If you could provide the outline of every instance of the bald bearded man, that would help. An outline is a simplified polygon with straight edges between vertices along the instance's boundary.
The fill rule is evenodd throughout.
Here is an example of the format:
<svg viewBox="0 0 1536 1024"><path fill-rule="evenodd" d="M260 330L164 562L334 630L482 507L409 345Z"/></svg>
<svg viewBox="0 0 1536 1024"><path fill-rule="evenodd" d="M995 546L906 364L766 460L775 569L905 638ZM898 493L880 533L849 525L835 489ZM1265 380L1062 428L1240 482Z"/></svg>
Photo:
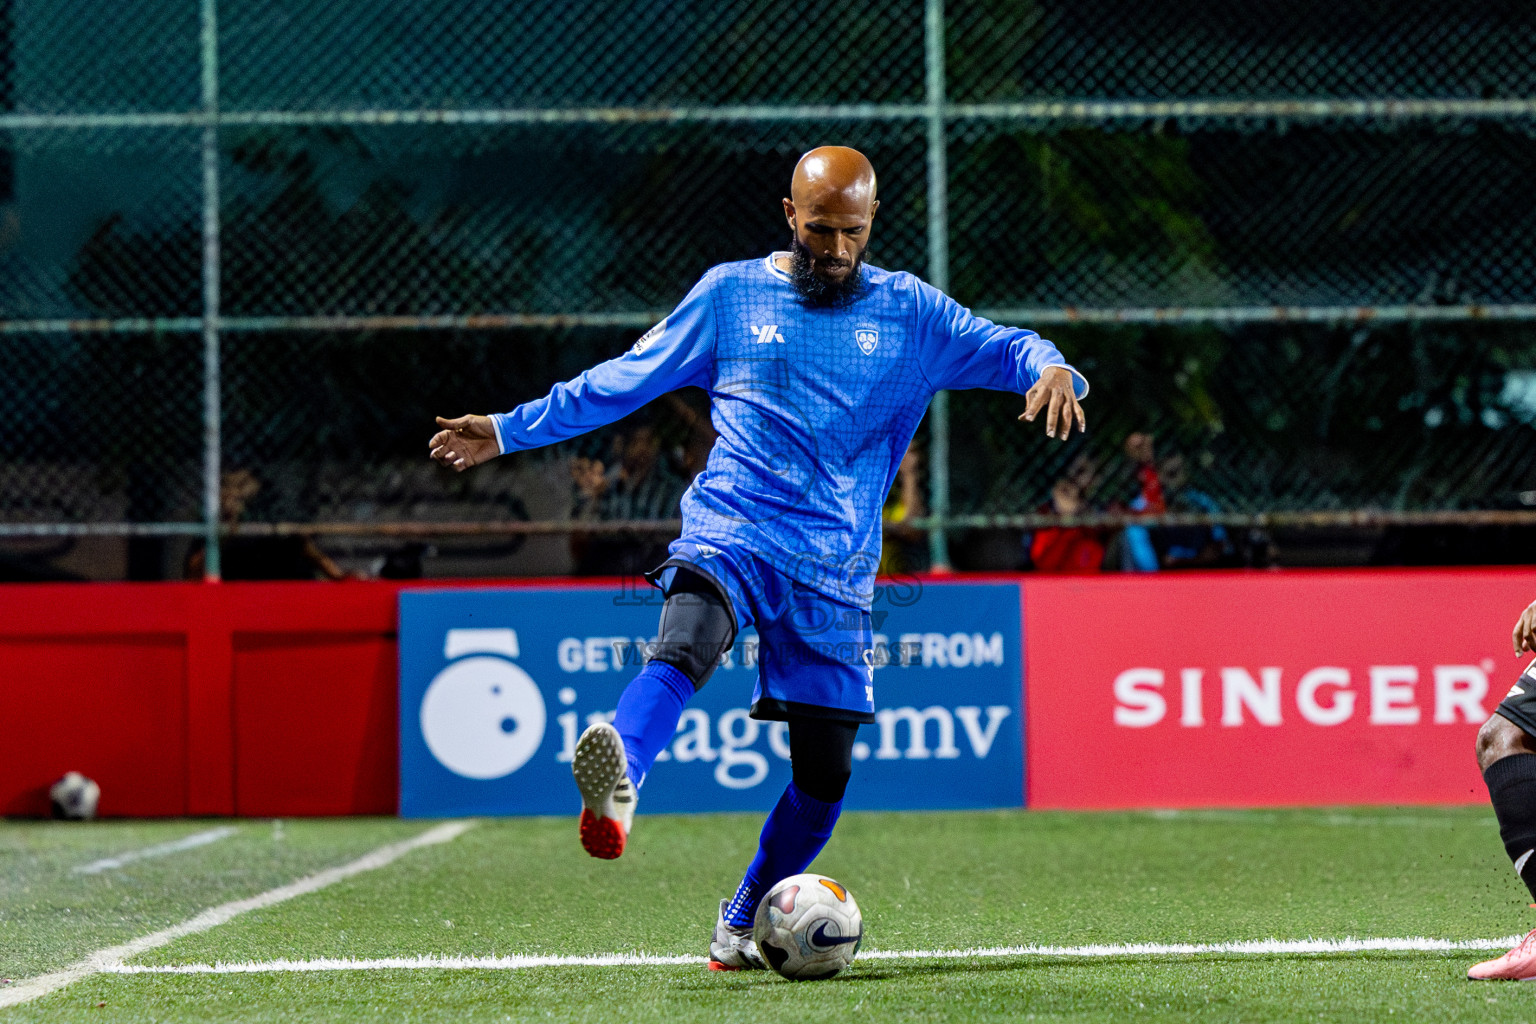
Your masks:
<svg viewBox="0 0 1536 1024"><path fill-rule="evenodd" d="M774 882L807 869L831 835L849 779L857 727L874 719L875 697L870 607L880 552L881 507L929 401L942 388L991 388L1025 395L1022 421L1043 416L1047 436L1062 439L1083 429L1087 383L1050 343L1032 332L990 323L908 273L882 271L863 261L878 205L875 171L861 152L824 146L800 158L783 209L791 232L790 251L711 268L676 309L628 350L508 413L441 419L429 446L432 458L461 472L501 454L563 441L621 418L670 390L695 385L708 391L717 440L701 473L681 501L683 529L666 562L647 576L665 595L656 648L620 698L613 724L594 724L577 741L572 768L584 804L578 834L588 854L616 858L626 847L639 789L657 756L671 740L686 702L707 680L740 631L755 624L760 640L752 717L788 722L793 777L762 829L758 851L733 898L722 899L710 945L711 969L763 968L750 928L760 897Z"/></svg>

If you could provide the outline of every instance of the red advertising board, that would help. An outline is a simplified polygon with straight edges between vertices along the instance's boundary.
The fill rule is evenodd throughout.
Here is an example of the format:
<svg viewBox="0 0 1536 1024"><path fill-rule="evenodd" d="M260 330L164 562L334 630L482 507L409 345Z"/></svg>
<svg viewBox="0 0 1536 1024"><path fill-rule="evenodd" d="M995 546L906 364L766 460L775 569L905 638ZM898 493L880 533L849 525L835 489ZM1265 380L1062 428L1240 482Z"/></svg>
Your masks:
<svg viewBox="0 0 1536 1024"><path fill-rule="evenodd" d="M1536 570L1385 571L1167 575L1028 580L1024 584L1027 803L1038 808L1156 808L1373 803L1463 803L1487 800L1473 752L1476 730L1530 659L1513 657L1509 639L1512 623L1536 594Z"/></svg>
<svg viewBox="0 0 1536 1024"><path fill-rule="evenodd" d="M1536 592L1536 570L1368 571L1023 578L1027 803L1038 808L1171 807L1482 801L1487 798L1472 755L1476 730L1524 666L1509 650L1509 627ZM0 815L46 813L46 785L67 769L83 770L103 783L102 812L111 815L390 813L395 807L397 762L396 583L15 585L0 589Z"/></svg>

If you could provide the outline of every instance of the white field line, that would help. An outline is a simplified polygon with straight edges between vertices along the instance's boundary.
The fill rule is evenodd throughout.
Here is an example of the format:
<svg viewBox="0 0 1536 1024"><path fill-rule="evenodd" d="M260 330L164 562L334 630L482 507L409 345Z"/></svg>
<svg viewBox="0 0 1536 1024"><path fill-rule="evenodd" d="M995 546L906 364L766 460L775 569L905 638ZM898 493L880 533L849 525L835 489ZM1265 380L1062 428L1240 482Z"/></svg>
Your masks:
<svg viewBox="0 0 1536 1024"><path fill-rule="evenodd" d="M1235 955L1272 956L1369 952L1430 952L1506 950L1520 941L1520 935L1496 939L1450 940L1417 937L1401 938L1258 940L1197 944L1138 943L1115 945L1056 946L1032 945L947 950L865 951L859 955L860 960L906 960L1040 957L1089 959L1183 955ZM373 959L323 959L176 965L131 965L118 963L102 969L106 974L246 974L250 973L446 969L514 970L539 967L580 966L648 966L703 965L707 959L701 956L640 954L579 956L532 956L464 957L426 956Z"/></svg>
<svg viewBox="0 0 1536 1024"><path fill-rule="evenodd" d="M327 887L350 877L384 867L405 854L421 847L450 842L473 826L473 820L440 824L407 840L385 845L349 863L328 869L249 898L229 902L209 909L179 924L132 940L124 944L96 951L77 963L59 971L22 980L0 989L0 1008L26 1003L94 974L112 972L123 966L124 960L162 946L182 937L210 930L250 911L266 908Z"/></svg>
<svg viewBox="0 0 1536 1024"><path fill-rule="evenodd" d="M181 839L97 860L73 869L74 873L92 875L119 868L136 861L155 858L211 844L233 835L238 831L235 827L225 826L190 835Z"/></svg>
<svg viewBox="0 0 1536 1024"><path fill-rule="evenodd" d="M1258 812L1245 810L1195 809L1189 810L1159 809L1135 812L1163 821L1223 822L1235 824L1254 824L1269 825L1278 823L1305 825L1368 827L1440 827L1451 828L1496 826L1496 820L1491 814L1477 817L1453 818L1422 815L1390 815L1386 816L1356 815L1342 812L1332 813L1296 813Z"/></svg>

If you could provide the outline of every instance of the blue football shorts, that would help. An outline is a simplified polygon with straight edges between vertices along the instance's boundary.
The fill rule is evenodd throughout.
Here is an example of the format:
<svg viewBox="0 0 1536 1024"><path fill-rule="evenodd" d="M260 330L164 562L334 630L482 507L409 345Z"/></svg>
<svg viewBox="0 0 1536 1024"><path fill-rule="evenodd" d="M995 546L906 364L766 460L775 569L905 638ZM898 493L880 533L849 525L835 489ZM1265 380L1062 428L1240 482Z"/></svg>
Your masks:
<svg viewBox="0 0 1536 1024"><path fill-rule="evenodd" d="M738 636L752 626L759 636L755 659L758 671L750 713L755 720L786 720L792 716L819 717L858 722L874 722L873 638L869 611L827 596L793 579L751 551L683 537L669 545L669 560L647 578L666 593L678 568L687 568L713 582L730 605ZM736 657L751 656L737 644Z"/></svg>

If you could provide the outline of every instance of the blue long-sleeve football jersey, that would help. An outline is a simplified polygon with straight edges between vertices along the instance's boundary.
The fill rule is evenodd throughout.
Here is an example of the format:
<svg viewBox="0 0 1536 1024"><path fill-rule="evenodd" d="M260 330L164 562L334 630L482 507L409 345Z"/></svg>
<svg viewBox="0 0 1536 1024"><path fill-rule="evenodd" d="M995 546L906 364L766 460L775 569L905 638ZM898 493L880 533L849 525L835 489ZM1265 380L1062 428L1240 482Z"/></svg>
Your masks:
<svg viewBox="0 0 1536 1024"><path fill-rule="evenodd" d="M1057 347L1034 332L993 324L908 273L864 267L865 286L855 304L843 309L808 308L775 262L777 252L767 258L719 265L709 270L673 312L639 339L629 351L552 388L548 395L492 417L502 453L553 444L616 421L665 393L690 385L707 390L718 441L681 503L684 539L753 550L795 580L842 601L869 608L880 553L882 508L902 458L931 399L941 389L985 388L1023 393L1052 365L1067 366ZM1083 376L1069 366L1079 399L1089 390Z"/></svg>

